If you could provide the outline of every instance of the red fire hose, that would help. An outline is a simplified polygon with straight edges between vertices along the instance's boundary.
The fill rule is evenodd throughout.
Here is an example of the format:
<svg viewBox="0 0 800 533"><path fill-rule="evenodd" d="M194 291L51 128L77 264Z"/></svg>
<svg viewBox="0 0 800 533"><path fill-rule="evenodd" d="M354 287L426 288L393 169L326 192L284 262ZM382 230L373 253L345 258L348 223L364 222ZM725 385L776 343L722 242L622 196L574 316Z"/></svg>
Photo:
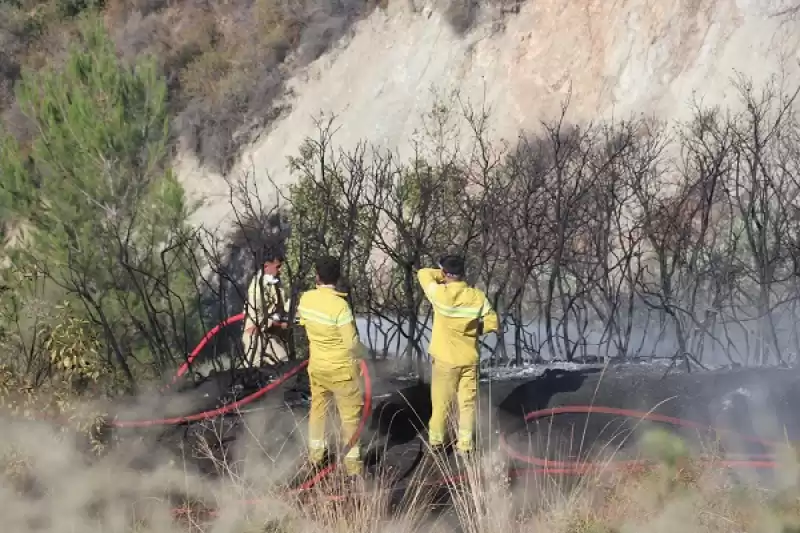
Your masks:
<svg viewBox="0 0 800 533"><path fill-rule="evenodd" d="M110 427L123 428L139 428L156 426L161 425L173 425L204 420L230 413L258 399L273 390L277 388L304 369L309 362L306 360L284 374L279 378L264 387L237 401L215 409L185 416L159 419L133 420L119 420L115 419L109 422ZM365 381L369 380L368 373L365 377ZM362 365L362 372L366 372Z"/></svg>
<svg viewBox="0 0 800 533"><path fill-rule="evenodd" d="M750 436L742 435L729 430L717 428L688 420L649 412L609 407L585 405L571 405L539 410L527 413L524 417L525 423L562 414L604 414L671 424L676 426L732 435L740 441L758 444L767 448L773 449L779 447L778 443ZM654 462L643 459L589 462L585 460L562 461L536 457L518 452L508 444L505 434L500 433L500 448L511 458L532 467L532 470L543 473L581 475L614 467L635 470L640 470L654 466ZM772 469L780 467L773 454L766 455L746 455L739 459L702 457L701 462L712 463L716 466L733 468Z"/></svg>
<svg viewBox="0 0 800 533"><path fill-rule="evenodd" d="M309 360L305 360L273 382L247 396L237 401L219 408L190 415L169 418L137 420L123 420L115 419L109 422L110 427L121 428L139 428L163 425L174 425L204 420L224 415L235 411L274 390L307 367ZM226 319L209 331L192 351L171 380L162 390L166 390L188 371L190 366L210 340L226 326L245 319L244 312ZM342 454L343 457L360 437L363 431L371 410L372 394L372 383L366 361L359 361L364 383L364 402L361 418L356 432L347 444ZM332 463L301 485L296 491L304 491L311 488L334 469L338 463Z"/></svg>
<svg viewBox="0 0 800 533"><path fill-rule="evenodd" d="M245 319L245 313L241 313L227 318L218 324L208 332L204 336L201 340L189 354L186 361L180 366L170 382L160 389L163 392L178 381L189 369L191 364L198 356L202 350L207 344L220 330L229 325Z"/></svg>

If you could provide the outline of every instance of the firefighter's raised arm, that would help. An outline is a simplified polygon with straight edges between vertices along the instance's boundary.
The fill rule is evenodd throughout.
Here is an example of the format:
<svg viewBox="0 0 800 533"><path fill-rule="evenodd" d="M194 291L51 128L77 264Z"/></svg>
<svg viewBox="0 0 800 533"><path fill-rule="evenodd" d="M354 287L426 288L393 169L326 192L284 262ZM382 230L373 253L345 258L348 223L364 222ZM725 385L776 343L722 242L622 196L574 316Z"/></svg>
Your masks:
<svg viewBox="0 0 800 533"><path fill-rule="evenodd" d="M422 268L417 273L417 277L423 291L428 299L433 299L437 287L444 282L444 274L440 268Z"/></svg>

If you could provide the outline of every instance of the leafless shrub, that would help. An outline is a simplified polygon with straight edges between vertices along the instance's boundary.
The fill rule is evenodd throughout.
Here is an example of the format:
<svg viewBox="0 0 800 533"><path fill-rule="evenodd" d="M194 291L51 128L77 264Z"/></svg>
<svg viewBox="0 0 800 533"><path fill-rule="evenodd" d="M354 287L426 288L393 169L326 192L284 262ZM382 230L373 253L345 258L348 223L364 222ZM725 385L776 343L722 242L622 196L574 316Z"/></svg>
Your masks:
<svg viewBox="0 0 800 533"><path fill-rule="evenodd" d="M795 92L786 92L773 81L758 90L744 80L738 81L741 111L697 108L694 120L673 126L646 119L574 126L567 123L568 101L559 119L543 124L539 134L528 134L512 149L494 145L486 133L490 112L464 107L458 121L473 134L469 151L453 144L452 111L438 106L429 117L428 136L407 165L385 152L363 145L347 154L333 148L331 123L320 129L322 139L302 153L298 185L285 200L293 230L319 244L303 253L318 249L338 250L362 283L354 294L356 305L380 323L378 335L411 360L423 359L429 322L413 271L451 249L468 254L475 279L486 288L504 323L497 343L485 344L492 365L559 358L664 356L696 361L782 363L800 347L791 327L797 300L797 186L793 177L798 160ZM387 353L387 345L372 347L378 353Z"/></svg>

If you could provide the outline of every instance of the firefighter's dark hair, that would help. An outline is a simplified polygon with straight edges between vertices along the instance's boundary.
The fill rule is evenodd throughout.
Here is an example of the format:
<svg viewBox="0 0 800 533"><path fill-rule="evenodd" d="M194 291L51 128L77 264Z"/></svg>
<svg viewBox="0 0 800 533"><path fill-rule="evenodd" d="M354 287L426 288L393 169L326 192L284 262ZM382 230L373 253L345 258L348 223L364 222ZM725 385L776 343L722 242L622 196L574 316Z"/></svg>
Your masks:
<svg viewBox="0 0 800 533"><path fill-rule="evenodd" d="M339 282L341 275L341 267L340 262L336 257L330 256L322 256L317 259L315 265L318 278L321 283L328 285L334 285Z"/></svg>
<svg viewBox="0 0 800 533"><path fill-rule="evenodd" d="M465 274L465 261L463 257L455 255L447 255L440 260L439 265L445 273L458 278L463 278Z"/></svg>
<svg viewBox="0 0 800 533"><path fill-rule="evenodd" d="M275 261L279 261L283 262L285 258L283 251L279 245L273 245L269 244L263 247L261 255L261 264L274 262Z"/></svg>

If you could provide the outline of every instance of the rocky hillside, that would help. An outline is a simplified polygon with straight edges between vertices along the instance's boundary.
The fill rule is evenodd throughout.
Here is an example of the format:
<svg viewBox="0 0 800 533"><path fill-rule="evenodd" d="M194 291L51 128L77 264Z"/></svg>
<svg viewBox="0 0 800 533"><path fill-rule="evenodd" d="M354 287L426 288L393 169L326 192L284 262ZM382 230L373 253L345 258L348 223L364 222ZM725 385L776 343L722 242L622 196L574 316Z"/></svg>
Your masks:
<svg viewBox="0 0 800 533"><path fill-rule="evenodd" d="M302 140L315 132L314 120L321 113L337 116L336 143L349 148L362 139L409 154L411 139L438 98L459 98L491 108L493 135L513 141L522 130L535 129L540 121L557 116L566 97L570 98L568 120L576 122L641 114L676 120L688 116L694 103L725 104L737 76L744 76L758 84L773 76L789 90L798 84L798 61L800 50L800 24L792 2L777 0L680 0L659 3L651 0L501 1L483 3L474 10L454 1L445 9L423 0L394 1L356 22L351 31L331 49L290 79L283 114L246 148L229 175L251 172L264 195L273 182L286 185L292 178L286 164L288 155L295 155ZM181 156L180 173L190 191L208 200L197 219L213 227L223 222L231 209L221 173L208 169L188 153Z"/></svg>

